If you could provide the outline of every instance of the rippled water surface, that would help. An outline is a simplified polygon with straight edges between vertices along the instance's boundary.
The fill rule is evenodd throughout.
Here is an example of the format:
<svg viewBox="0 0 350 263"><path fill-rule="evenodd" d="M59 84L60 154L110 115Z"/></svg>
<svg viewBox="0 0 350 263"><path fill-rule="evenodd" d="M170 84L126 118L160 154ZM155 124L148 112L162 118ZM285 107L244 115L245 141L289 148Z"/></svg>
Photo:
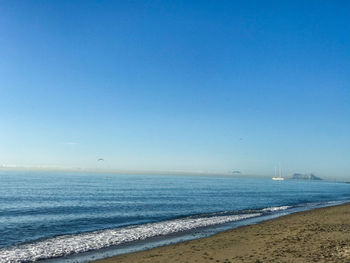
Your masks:
<svg viewBox="0 0 350 263"><path fill-rule="evenodd" d="M181 176L137 175L119 175L41 172L8 172L0 171L0 260L5 258L10 262L18 262L64 255L106 247L129 241L177 232L199 227L223 223L258 216L265 213L309 203L350 199L350 184L321 181L274 181L270 179L237 178L227 177Z"/></svg>

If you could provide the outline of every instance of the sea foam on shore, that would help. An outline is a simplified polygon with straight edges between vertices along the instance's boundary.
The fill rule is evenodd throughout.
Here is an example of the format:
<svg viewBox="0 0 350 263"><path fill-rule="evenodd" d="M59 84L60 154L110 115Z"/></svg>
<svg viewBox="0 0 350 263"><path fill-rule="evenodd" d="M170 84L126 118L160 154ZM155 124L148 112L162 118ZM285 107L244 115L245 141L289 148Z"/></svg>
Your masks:
<svg viewBox="0 0 350 263"><path fill-rule="evenodd" d="M122 228L104 230L74 235L67 235L55 237L32 243L0 249L0 262L15 263L32 261L65 256L75 253L80 253L103 248L111 246L157 236L162 236L183 231L187 231L192 229L225 223L259 216L262 213L254 213L250 214L230 215L192 218L191 217L141 225Z"/></svg>

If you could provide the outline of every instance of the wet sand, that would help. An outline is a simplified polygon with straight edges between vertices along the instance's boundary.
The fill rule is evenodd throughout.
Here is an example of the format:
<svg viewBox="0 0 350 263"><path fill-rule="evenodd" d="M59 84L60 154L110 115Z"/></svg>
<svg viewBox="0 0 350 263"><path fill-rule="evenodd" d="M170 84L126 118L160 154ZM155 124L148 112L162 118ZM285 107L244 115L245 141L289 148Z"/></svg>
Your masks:
<svg viewBox="0 0 350 263"><path fill-rule="evenodd" d="M345 204L337 206L312 210L293 214L267 221L254 225L242 227L232 230L226 231L210 237L185 242L156 248L144 251L127 254L97 261L94 263L112 263L116 262L135 263L150 262L154 263L161 262L167 263L184 262L194 263L195 262L250 262L254 263L263 262L298 262L302 263L309 262L350 262L350 204Z"/></svg>

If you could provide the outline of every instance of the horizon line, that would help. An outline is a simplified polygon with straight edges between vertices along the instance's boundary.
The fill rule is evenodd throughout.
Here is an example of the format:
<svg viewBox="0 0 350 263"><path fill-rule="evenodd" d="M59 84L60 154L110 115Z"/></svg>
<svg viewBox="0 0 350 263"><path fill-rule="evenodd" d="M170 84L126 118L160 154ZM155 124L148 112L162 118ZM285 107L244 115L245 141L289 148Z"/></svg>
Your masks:
<svg viewBox="0 0 350 263"><path fill-rule="evenodd" d="M43 165L33 166L4 165L0 165L0 171L22 171L55 172L90 173L113 174L138 175L172 175L205 176L223 176L235 178L272 178L274 174L244 174L246 173L235 174L231 172L200 171L171 170L139 170L127 169L105 168L92 168L70 167L48 166ZM332 181L346 181L345 178L333 178L325 177L321 180ZM284 176L284 178L288 179L292 176Z"/></svg>

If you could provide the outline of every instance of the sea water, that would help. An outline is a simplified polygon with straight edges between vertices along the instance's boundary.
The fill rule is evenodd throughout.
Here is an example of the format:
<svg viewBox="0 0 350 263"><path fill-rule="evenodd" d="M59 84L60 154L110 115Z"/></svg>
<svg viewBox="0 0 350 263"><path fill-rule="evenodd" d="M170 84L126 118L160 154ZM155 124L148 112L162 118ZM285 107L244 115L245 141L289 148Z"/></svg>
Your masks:
<svg viewBox="0 0 350 263"><path fill-rule="evenodd" d="M324 181L297 181L293 180L275 181L270 179L240 178L212 176L131 175L51 172L10 172L0 171L0 262L30 262L55 258L63 261L71 256L81 255L110 248L118 249L126 244L138 246L136 242L153 240L158 237L178 237L195 230L197 238L208 232L208 228L217 230L226 224L226 229L242 224L261 220L294 211L333 204L350 200L350 184ZM88 257L75 257L75 262L88 261ZM157 239L156 244L164 244Z"/></svg>

